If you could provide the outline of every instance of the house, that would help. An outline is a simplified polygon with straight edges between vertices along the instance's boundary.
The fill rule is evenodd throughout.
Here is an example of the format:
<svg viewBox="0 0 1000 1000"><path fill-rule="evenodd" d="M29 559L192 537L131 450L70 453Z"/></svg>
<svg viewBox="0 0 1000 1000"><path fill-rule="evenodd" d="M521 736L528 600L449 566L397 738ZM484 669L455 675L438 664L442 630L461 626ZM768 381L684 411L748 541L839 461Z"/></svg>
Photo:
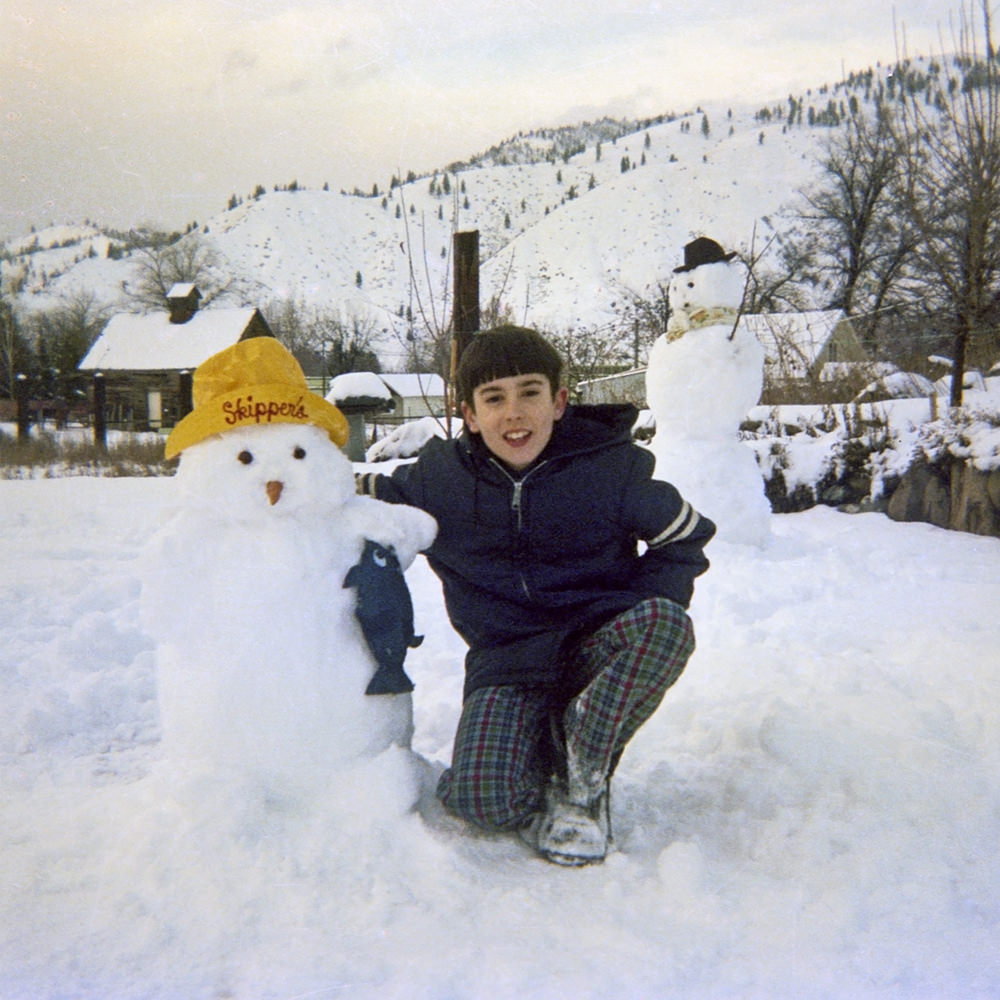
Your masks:
<svg viewBox="0 0 1000 1000"><path fill-rule="evenodd" d="M785 384L822 381L827 374L843 373L846 367L869 363L867 354L858 337L848 316L842 310L743 315L738 322L755 334L765 350L764 382L765 390ZM578 383L577 389L582 403L632 402L641 409L645 407L645 369L641 368Z"/></svg>
<svg viewBox="0 0 1000 1000"><path fill-rule="evenodd" d="M442 377L436 374L408 373L379 373L379 377L388 389L395 405L390 414L393 423L415 419L426 416L443 416L445 409L445 385Z"/></svg>
<svg viewBox="0 0 1000 1000"><path fill-rule="evenodd" d="M642 367L578 382L576 389L582 402L589 404L624 403L631 403L641 410L646 407L646 368Z"/></svg>
<svg viewBox="0 0 1000 1000"><path fill-rule="evenodd" d="M257 336L274 336L268 325L257 308L233 308L199 309L201 294L193 284L176 284L167 294L168 311L143 314L119 313L112 317L78 367L80 371L102 376L105 388L108 425L153 430L171 426L191 409L191 376L195 368L209 357L239 341Z"/></svg>
<svg viewBox="0 0 1000 1000"><path fill-rule="evenodd" d="M868 355L855 332L852 322L842 309L793 313L754 314L741 317L740 323L755 334L765 351L765 384L773 387L788 382L814 382L822 380L824 366L868 362Z"/></svg>

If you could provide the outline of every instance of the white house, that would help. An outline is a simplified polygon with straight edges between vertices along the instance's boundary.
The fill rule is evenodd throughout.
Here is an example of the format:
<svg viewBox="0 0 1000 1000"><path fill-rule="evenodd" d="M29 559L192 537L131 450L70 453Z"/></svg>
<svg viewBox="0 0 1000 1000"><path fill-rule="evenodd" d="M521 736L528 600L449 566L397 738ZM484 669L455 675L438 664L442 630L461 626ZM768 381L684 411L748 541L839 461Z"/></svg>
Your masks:
<svg viewBox="0 0 1000 1000"><path fill-rule="evenodd" d="M391 413L393 420L411 420L426 416L443 416L445 407L445 382L438 374L404 373L379 373L379 377L391 393L395 406Z"/></svg>

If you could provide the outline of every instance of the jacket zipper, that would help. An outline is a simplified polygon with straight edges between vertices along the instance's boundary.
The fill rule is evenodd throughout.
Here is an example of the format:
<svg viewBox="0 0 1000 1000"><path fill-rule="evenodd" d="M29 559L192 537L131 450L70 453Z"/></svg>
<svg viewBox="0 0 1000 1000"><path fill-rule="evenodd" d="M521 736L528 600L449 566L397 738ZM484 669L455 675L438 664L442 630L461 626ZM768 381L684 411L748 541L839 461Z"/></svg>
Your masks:
<svg viewBox="0 0 1000 1000"><path fill-rule="evenodd" d="M521 500L521 493L523 486L523 480L518 480L513 482L513 493L511 503L512 509L516 510L517 522L517 533L520 535L523 526Z"/></svg>
<svg viewBox="0 0 1000 1000"><path fill-rule="evenodd" d="M516 513L516 530L519 537L523 528L523 520L521 499L524 483L529 476L548 462L543 462L529 470L521 479L515 479L501 463L492 457L490 460L512 484L513 490L511 501L511 509ZM523 573L519 571L519 578L522 589L526 597L531 598L531 593Z"/></svg>

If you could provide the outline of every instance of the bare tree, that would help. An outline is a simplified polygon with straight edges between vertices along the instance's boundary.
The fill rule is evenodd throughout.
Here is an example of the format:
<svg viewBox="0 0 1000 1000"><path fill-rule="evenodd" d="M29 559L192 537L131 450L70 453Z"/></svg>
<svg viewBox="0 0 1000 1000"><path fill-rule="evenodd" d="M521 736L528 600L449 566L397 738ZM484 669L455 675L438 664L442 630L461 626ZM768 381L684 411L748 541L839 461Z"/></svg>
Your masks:
<svg viewBox="0 0 1000 1000"><path fill-rule="evenodd" d="M381 367L375 347L379 331L374 318L346 315L335 309L314 307L289 299L268 304L264 310L274 335L296 356L310 354L320 363L325 379L350 371L379 371Z"/></svg>
<svg viewBox="0 0 1000 1000"><path fill-rule="evenodd" d="M823 180L816 189L802 193L807 206L799 215L807 228L802 252L808 269L819 283L829 289L828 307L841 309L855 318L860 334L870 345L875 339L876 329L886 301L905 279L905 266L912 258L918 242L912 229L898 210L898 161L884 104L879 100L871 119L858 109L847 121L844 132L834 133L825 147Z"/></svg>
<svg viewBox="0 0 1000 1000"><path fill-rule="evenodd" d="M132 254L136 262L136 279L127 290L128 299L145 310L166 309L167 293L176 283L192 283L197 285L202 295L201 304L205 306L225 293L231 283L229 278L220 273L220 258L212 246L196 233L191 233L173 243L158 241L133 248Z"/></svg>
<svg viewBox="0 0 1000 1000"><path fill-rule="evenodd" d="M104 327L111 313L110 305L99 301L93 291L82 290L65 298L55 307L34 314L26 325L36 345L36 354L42 369L40 373L44 381L46 395L67 397L85 394L87 379L77 371L77 367Z"/></svg>
<svg viewBox="0 0 1000 1000"><path fill-rule="evenodd" d="M620 318L618 322L617 353L625 362L633 367L639 367L645 360L653 343L666 329L670 314L669 297L669 282L658 280L648 293L639 292L624 286L619 289L622 299L622 305L618 311Z"/></svg>
<svg viewBox="0 0 1000 1000"><path fill-rule="evenodd" d="M565 364L564 380L573 392L578 383L608 374L610 370L619 370L631 366L633 354L632 337L617 323L594 327L586 327L559 332L545 331L547 337L562 357Z"/></svg>
<svg viewBox="0 0 1000 1000"><path fill-rule="evenodd" d="M453 242L459 223L459 186L455 185L452 195L451 230L453 239L443 253L445 265L440 274L440 290L435 288L436 282L431 270L426 242L426 226L421 224L421 244L419 252L415 249L403 189L398 187L399 215L404 221L405 240L401 247L406 255L409 275L408 288L409 302L398 318L391 320L397 339L405 350L407 367L418 373L437 373L444 383L445 412L449 414L457 410L459 401L453 399L453 376L458 357L453 341L455 330L452 304L454 300L451 287ZM479 320L481 330L510 320L511 310L502 299L513 263L511 257L499 290L480 311ZM446 436L450 437L452 432L451 420L443 424Z"/></svg>
<svg viewBox="0 0 1000 1000"><path fill-rule="evenodd" d="M953 356L951 407L961 406L966 363L989 360L989 351L996 350L995 316L998 291L996 285L1000 267L1000 73L993 44L989 0L971 2L961 10L955 43L957 78L930 103L914 88L904 92L891 124L902 171L902 205L919 236L919 260L929 279L933 279L946 297L951 317ZM905 64L901 75L905 87Z"/></svg>
<svg viewBox="0 0 1000 1000"><path fill-rule="evenodd" d="M436 289L430 266L426 237L426 226L422 223L420 229L421 244L419 255L414 246L404 192L400 187L397 192L404 228L406 253L409 277L408 284L409 301L406 308L405 329L396 332L406 348L408 365L417 371L436 372L446 381L446 397L450 388L450 372L452 327L449 304L450 300L451 248L450 240L440 280L440 290ZM458 229L458 192L456 188L452 201L452 233Z"/></svg>
<svg viewBox="0 0 1000 1000"><path fill-rule="evenodd" d="M16 313L11 303L5 296L0 298L0 377L3 394L10 398L15 397L15 387L18 374L24 373L34 365L32 353L22 334Z"/></svg>

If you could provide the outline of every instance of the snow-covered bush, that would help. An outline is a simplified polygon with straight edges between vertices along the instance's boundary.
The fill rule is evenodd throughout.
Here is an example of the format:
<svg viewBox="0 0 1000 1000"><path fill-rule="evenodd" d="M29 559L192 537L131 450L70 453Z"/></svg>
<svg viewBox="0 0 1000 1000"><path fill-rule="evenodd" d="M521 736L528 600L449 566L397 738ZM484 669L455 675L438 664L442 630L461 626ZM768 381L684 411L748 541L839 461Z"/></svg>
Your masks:
<svg viewBox="0 0 1000 1000"><path fill-rule="evenodd" d="M978 471L987 472L1000 468L1000 411L987 408L968 407L951 413L947 416L924 426L919 436L919 446L930 463L938 462L949 455L954 458L970 462Z"/></svg>
<svg viewBox="0 0 1000 1000"><path fill-rule="evenodd" d="M366 459L369 463L414 457L432 437L447 437L445 418L427 416L398 426L389 434L371 446L366 453ZM456 418L451 419L451 434L456 437L462 427L462 421Z"/></svg>
<svg viewBox="0 0 1000 1000"><path fill-rule="evenodd" d="M774 511L783 513L803 510L819 504L836 505L865 502L872 499L872 487L880 455L893 447L893 437L886 415L876 410L864 411L855 406L825 406L813 416L802 415L793 423L783 422L775 409L765 420L743 425L743 437L754 450L765 482L765 491Z"/></svg>

